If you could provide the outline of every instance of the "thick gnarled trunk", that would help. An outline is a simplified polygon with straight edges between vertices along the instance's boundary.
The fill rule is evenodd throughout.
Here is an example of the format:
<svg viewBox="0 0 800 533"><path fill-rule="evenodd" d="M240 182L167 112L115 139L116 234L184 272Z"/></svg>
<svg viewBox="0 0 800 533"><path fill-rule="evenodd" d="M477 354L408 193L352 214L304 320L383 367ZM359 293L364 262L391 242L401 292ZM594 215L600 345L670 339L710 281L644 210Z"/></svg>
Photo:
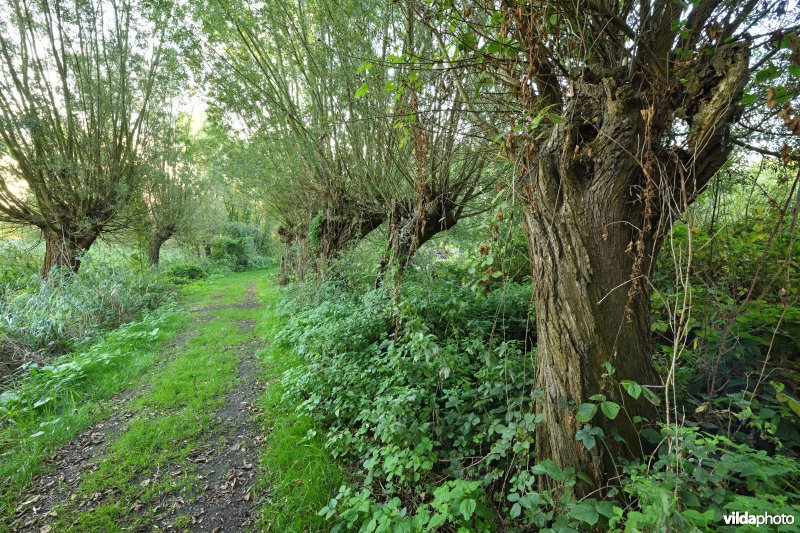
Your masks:
<svg viewBox="0 0 800 533"><path fill-rule="evenodd" d="M321 219L318 229L318 244L316 252L316 266L318 275L322 278L326 275L330 262L340 255L347 247L360 241L384 222L385 216L381 214L367 213L348 218L342 215L329 214Z"/></svg>
<svg viewBox="0 0 800 533"><path fill-rule="evenodd" d="M454 206L445 200L437 199L425 203L420 206L412 202L396 202L393 206L389 217L387 246L384 256L379 265L376 287L380 285L385 278L387 271L394 269L398 277L402 276L416 251L437 234L451 228L457 223L458 213Z"/></svg>
<svg viewBox="0 0 800 533"><path fill-rule="evenodd" d="M591 194L570 198L556 192L553 207L542 209L539 203L526 205L524 219L533 258L534 304L537 326L536 386L541 389L538 409L544 416L542 425L537 428L537 457L551 458L561 467L575 467L588 474L599 487L614 473L614 460L619 456L632 457L643 454L633 418L637 416L653 421L659 416L654 407L642 399L636 401L622 393L619 382L624 379L635 381L644 386L659 384L651 363L650 290L644 283L631 293L631 277L636 259L635 245L631 251L629 244L638 238L632 229L633 217L614 220L605 214ZM575 435L585 425L575 418L576 408L595 394L602 394L623 407L615 420L608 420L599 412L589 424L603 428L605 442L588 451ZM553 175L541 175L531 181L553 180ZM607 375L605 362L615 369L613 376ZM579 487L580 492L590 487Z"/></svg>
<svg viewBox="0 0 800 533"><path fill-rule="evenodd" d="M658 414L645 400L634 401L620 393L619 381L626 379L645 385L658 385L651 363L650 320L650 290L635 277L648 274L636 271L636 264L649 266L658 249L659 238L655 228L643 236L645 201L637 201L634 184L644 189L646 180L635 162L626 156L620 142L637 134L635 113L631 112L628 121L619 120L620 128L631 128L626 132L613 132L616 143L578 138L581 130L566 124L555 129L547 150L537 157L524 191L524 220L533 262L534 302L537 324L537 385L541 390L538 409L545 416L537 432L537 457L551 458L561 467L575 467L589 475L599 487L612 475L616 457L642 454L633 416L654 420ZM624 407L614 421L605 419L599 412L589 424L601 427L607 438L589 451L575 436L584 424L575 419L576 408L595 394L601 394ZM573 151L564 156L562 145L578 146L588 141L598 158L592 162ZM614 376L605 376L604 362L615 368ZM597 488L580 486L579 493Z"/></svg>
<svg viewBox="0 0 800 533"><path fill-rule="evenodd" d="M42 277L47 277L54 268L66 268L73 272L77 272L81 266L81 255L89 249L97 237L96 233L77 235L72 235L65 232L59 233L49 229L43 229L43 236L45 243L45 253L41 273Z"/></svg>
<svg viewBox="0 0 800 533"><path fill-rule="evenodd" d="M294 262L293 258L292 245L294 237L291 228L287 226L279 226L278 233L282 248L278 280L281 285L285 285L290 280Z"/></svg>
<svg viewBox="0 0 800 533"><path fill-rule="evenodd" d="M348 216L331 213L310 217L308 222L301 224L286 224L277 229L282 246L279 281L283 284L287 283L294 277L304 279L309 263L315 268L318 280L322 280L327 274L330 263L348 247L358 242L379 226L385 219L385 215L372 213L352 214Z"/></svg>
<svg viewBox="0 0 800 533"><path fill-rule="evenodd" d="M294 278L302 280L305 278L308 263L310 256L310 248L308 240L307 226L284 225L278 231L282 246L279 282L284 285Z"/></svg>
<svg viewBox="0 0 800 533"><path fill-rule="evenodd" d="M171 234L165 233L155 233L150 236L148 244L148 261L151 266L155 267L159 266L160 260L160 252L163 245L171 236Z"/></svg>
<svg viewBox="0 0 800 533"><path fill-rule="evenodd" d="M746 79L747 50L732 46L719 54L725 60L709 67L713 73L710 89L696 94L687 123L691 129L686 147L661 145L673 122L671 94L641 94L636 80L618 80L618 72L587 72L574 85L574 92L562 114L564 122L553 126L538 152L529 151L520 159L526 171L523 182L523 217L531 254L537 334L537 409L544 417L537 431L537 460L550 459L563 468L572 467L589 475L594 486L581 482L575 489L579 496L605 486L616 473L616 458L643 454L634 418L655 421L659 411L642 396L635 400L618 385L625 379L647 386L661 386L652 366L649 278L664 236L673 220L688 206L725 161L730 150L727 133ZM588 424L602 428L605 437L589 450L576 436L586 423L576 420L577 407L598 393L623 407L613 421L598 412ZM615 370L610 376L605 362Z"/></svg>

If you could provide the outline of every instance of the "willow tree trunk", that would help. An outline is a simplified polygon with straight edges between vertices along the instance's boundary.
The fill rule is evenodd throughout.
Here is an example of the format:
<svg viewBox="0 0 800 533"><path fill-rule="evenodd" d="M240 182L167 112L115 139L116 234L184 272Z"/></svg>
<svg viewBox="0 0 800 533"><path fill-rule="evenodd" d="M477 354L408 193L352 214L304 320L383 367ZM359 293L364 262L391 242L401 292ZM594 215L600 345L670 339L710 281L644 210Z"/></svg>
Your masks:
<svg viewBox="0 0 800 533"><path fill-rule="evenodd" d="M606 485L616 473L616 458L643 455L635 419L656 420L659 410L641 396L635 400L618 385L625 379L647 386L660 386L652 365L649 276L670 223L726 161L731 148L727 134L746 80L747 53L731 47L714 66L709 89L692 101L687 148L661 145L673 122L671 95L640 94L637 80L619 80L613 72L602 75L587 73L573 85L575 92L563 111L564 122L553 126L538 151L523 157L523 217L531 256L537 335L536 385L540 392L537 409L544 417L537 429L537 461L549 458L562 467L573 467L588 474L595 486L582 483L575 488L579 496ZM605 437L593 446L576 437L585 424L576 418L577 407L598 393L623 407L613 421L598 412L588 424L601 428Z"/></svg>
<svg viewBox="0 0 800 533"><path fill-rule="evenodd" d="M320 280L326 275L331 262L338 257L348 247L356 244L381 225L386 217L381 213L362 213L349 218L345 215L329 214L322 219L317 230L317 242L315 266Z"/></svg>
<svg viewBox="0 0 800 533"><path fill-rule="evenodd" d="M73 272L77 272L81 264L81 255L90 248L98 235L94 233L81 235L77 236L66 233L61 233L48 229L43 229L43 236L45 243L45 253L41 273L42 277L47 277L51 272L53 268L66 268Z"/></svg>
<svg viewBox="0 0 800 533"><path fill-rule="evenodd" d="M293 225L289 226L281 226L278 231L282 246L282 251L280 269L280 283L285 284L295 277L300 280L304 279L308 263L312 256L309 241L307 227L302 225Z"/></svg>
<svg viewBox="0 0 800 533"><path fill-rule="evenodd" d="M566 127L555 130L550 152L540 153L524 191L524 220L533 264L534 304L537 326L537 385L542 391L538 409L544 416L542 425L537 428L537 457L553 459L561 467L576 467L590 476L599 487L613 473L615 457L641 455L637 430L632 421L635 415L654 421L658 413L643 399L636 401L621 394L618 382L626 378L644 385L658 385L651 362L650 293L647 283L637 283L631 280L645 272L635 272L636 264L650 265L658 249L658 237L644 236L644 246L635 245L642 237L638 229L643 226L644 206L633 197L628 184L637 182L635 163L616 151L624 149L610 143L605 147L609 152L590 174L561 157ZM588 450L575 436L584 425L575 418L576 406L586 402L595 394L601 394L624 407L614 421L608 420L599 412L590 423L603 429L605 441ZM615 369L614 375L603 377L606 362Z"/></svg>
<svg viewBox="0 0 800 533"><path fill-rule="evenodd" d="M172 236L168 234L158 233L151 235L148 245L148 260L150 265L157 267L160 262L160 251L163 245Z"/></svg>
<svg viewBox="0 0 800 533"><path fill-rule="evenodd" d="M381 285L390 269L394 269L397 276L401 277L417 250L436 235L453 227L459 219L460 211L446 200L437 198L425 202L421 207L417 204L410 202L396 202L392 207L388 223L388 236L386 249L379 265L375 284L376 288Z"/></svg>
<svg viewBox="0 0 800 533"><path fill-rule="evenodd" d="M278 228L278 234L281 242L282 248L279 273L279 284L284 285L290 281L294 267L295 259L293 246L294 236L292 228L283 225Z"/></svg>

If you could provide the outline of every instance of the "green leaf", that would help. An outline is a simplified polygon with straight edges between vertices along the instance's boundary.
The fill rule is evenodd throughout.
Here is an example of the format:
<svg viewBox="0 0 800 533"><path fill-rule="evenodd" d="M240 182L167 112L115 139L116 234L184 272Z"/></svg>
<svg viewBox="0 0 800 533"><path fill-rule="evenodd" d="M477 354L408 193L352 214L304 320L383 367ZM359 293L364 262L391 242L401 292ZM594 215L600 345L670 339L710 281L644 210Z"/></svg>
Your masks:
<svg viewBox="0 0 800 533"><path fill-rule="evenodd" d="M6 391L0 395L0 405L4 405L10 402L18 401L20 398L19 394L11 391Z"/></svg>
<svg viewBox="0 0 800 533"><path fill-rule="evenodd" d="M553 113L548 113L548 120L553 124L559 124L563 122L564 120L560 115Z"/></svg>
<svg viewBox="0 0 800 533"><path fill-rule="evenodd" d="M643 387L642 392L646 400L647 400L652 404L656 406L660 406L661 401L659 396L658 396L647 387Z"/></svg>
<svg viewBox="0 0 800 533"><path fill-rule="evenodd" d="M610 401L605 401L600 404L600 408L604 415L608 418L612 420L616 418L620 410L620 405L614 402Z"/></svg>
<svg viewBox="0 0 800 533"><path fill-rule="evenodd" d="M584 430L579 430L576 434L576 439L582 443L588 452L596 446L596 440L594 436Z"/></svg>
<svg viewBox="0 0 800 533"><path fill-rule="evenodd" d="M659 321L654 321L651 325L651 329L654 331L662 333L666 333L667 332L669 328L669 324L668 323L664 321L658 320Z"/></svg>
<svg viewBox="0 0 800 533"><path fill-rule="evenodd" d="M556 481L560 481L563 478L563 474L557 465L551 460L547 459L533 466L530 470L532 474L537 475L545 474Z"/></svg>
<svg viewBox="0 0 800 533"><path fill-rule="evenodd" d="M630 396L634 399L638 399L642 393L642 386L636 382L631 380L622 380L621 383L622 386Z"/></svg>
<svg viewBox="0 0 800 533"><path fill-rule="evenodd" d="M39 399L38 401L33 404L33 408L38 408L48 403L54 399L51 397L47 397L45 398Z"/></svg>
<svg viewBox="0 0 800 533"><path fill-rule="evenodd" d="M781 74L781 70L777 67L773 65L771 65L757 72L755 77L756 81L760 83L766 81L770 81L776 78Z"/></svg>
<svg viewBox="0 0 800 533"><path fill-rule="evenodd" d="M522 512L521 506L519 503L515 503L512 507L509 514L511 518L518 518L521 514L521 510Z"/></svg>
<svg viewBox="0 0 800 533"><path fill-rule="evenodd" d="M447 520L447 516L441 513L437 513L433 515L427 525L429 529L434 529L444 524Z"/></svg>
<svg viewBox="0 0 800 533"><path fill-rule="evenodd" d="M645 428L641 430L640 435L643 438L648 442L652 444L657 444L662 441L662 437L659 432L652 428Z"/></svg>
<svg viewBox="0 0 800 533"><path fill-rule="evenodd" d="M614 509L615 505L611 502L607 501L602 501L595 503L595 508L598 512L600 514L607 518L612 518L614 515Z"/></svg>
<svg viewBox="0 0 800 533"><path fill-rule="evenodd" d="M775 397L779 402L786 403L796 414L800 415L800 402L794 398L784 393L778 393Z"/></svg>
<svg viewBox="0 0 800 533"><path fill-rule="evenodd" d="M461 502L459 507L459 511L465 520L470 520L477 506L476 500L472 499L466 499Z"/></svg>
<svg viewBox="0 0 800 533"><path fill-rule="evenodd" d="M582 428L577 431L575 437L578 441L582 442L587 451L593 449L596 444L596 436L604 437L604 433L602 429L598 427L594 427L587 424Z"/></svg>
<svg viewBox="0 0 800 533"><path fill-rule="evenodd" d="M362 97L367 93L368 89L367 83L365 82L364 82L355 93L354 98L358 99Z"/></svg>
<svg viewBox="0 0 800 533"><path fill-rule="evenodd" d="M595 525L599 519L599 515L593 504L586 502L581 502L571 509L570 514L573 518L577 519L590 525Z"/></svg>
<svg viewBox="0 0 800 533"><path fill-rule="evenodd" d="M596 404L588 403L582 403L578 408L575 415L577 420L581 422L589 422L593 418L596 413L598 408Z"/></svg>

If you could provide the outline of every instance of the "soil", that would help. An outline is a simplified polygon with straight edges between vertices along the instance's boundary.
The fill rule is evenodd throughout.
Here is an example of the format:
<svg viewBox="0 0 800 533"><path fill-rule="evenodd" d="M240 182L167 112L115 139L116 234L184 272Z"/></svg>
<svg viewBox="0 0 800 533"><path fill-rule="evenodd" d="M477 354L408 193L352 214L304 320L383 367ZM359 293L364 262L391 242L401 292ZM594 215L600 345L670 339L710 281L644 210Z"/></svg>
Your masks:
<svg viewBox="0 0 800 533"><path fill-rule="evenodd" d="M264 439L262 430L257 423L258 408L256 402L265 385L259 379L259 362L254 355L262 344L257 341L237 347L241 357L238 376L238 386L227 395L224 407L216 415L219 422L218 429L208 444L198 448L190 459L198 465L198 473L203 484L195 494L191 494L185 506L169 506L170 510L156 520L164 530L174 524L177 511L190 517L192 531L212 532L249 530L253 521L254 499L252 490L255 482L259 456L259 448Z"/></svg>

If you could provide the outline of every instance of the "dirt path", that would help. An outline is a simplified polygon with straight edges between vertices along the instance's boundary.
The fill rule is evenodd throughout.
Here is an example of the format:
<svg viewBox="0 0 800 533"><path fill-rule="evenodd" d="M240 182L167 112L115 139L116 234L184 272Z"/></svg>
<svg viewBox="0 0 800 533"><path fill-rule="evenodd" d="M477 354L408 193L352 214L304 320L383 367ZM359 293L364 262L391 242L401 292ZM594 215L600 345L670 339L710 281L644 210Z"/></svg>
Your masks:
<svg viewBox="0 0 800 533"><path fill-rule="evenodd" d="M140 386L122 393L110 400L112 415L89 428L51 457L46 473L37 477L18 507L11 531L111 530L240 531L252 528L255 498L252 491L257 475L259 448L265 438L257 420L259 398L265 387L260 378L261 362L257 354L266 344L256 331L262 309L256 280L252 275L236 278L215 292L191 299L184 305L193 316ZM182 387L175 392L188 398L174 406L164 401L164 387L172 383L170 372L197 388L194 394ZM189 419L186 430L159 439L161 423L169 430L169 420ZM153 461L135 456L134 443L147 442ZM214 358L203 364L202 357ZM126 471L127 463L137 466ZM224 385L224 394L215 394ZM140 487L131 491L132 482ZM115 470L116 463L124 475Z"/></svg>
<svg viewBox="0 0 800 533"><path fill-rule="evenodd" d="M186 343L192 332L193 327L187 327L166 346L163 354L152 370L144 376L142 386L121 391L115 396L105 401L111 405L112 415L95 423L58 451L47 462L46 471L35 478L30 489L16 510L16 519L10 526L11 531L48 531L48 522L59 514L52 509L70 498L72 491L77 487L83 473L92 467L91 460L103 453L108 443L124 432L128 422L136 416L129 408L129 404L132 399L143 394L151 386L150 378L171 359ZM200 324L196 318L191 323Z"/></svg>
<svg viewBox="0 0 800 533"><path fill-rule="evenodd" d="M258 361L254 355L256 346L249 344L240 347L241 355L238 377L239 384L226 398L225 407L215 415L220 427L213 437L213 441L197 450L191 460L198 464L198 475L204 482L195 500L190 503L184 511L189 513L192 531L239 531L247 529L252 523L253 496L252 492L259 456L259 446L264 440L255 417L258 412L256 401L262 389L262 384L258 379ZM167 529L175 522L177 506L172 506L173 511L164 514L159 520L161 527Z"/></svg>

